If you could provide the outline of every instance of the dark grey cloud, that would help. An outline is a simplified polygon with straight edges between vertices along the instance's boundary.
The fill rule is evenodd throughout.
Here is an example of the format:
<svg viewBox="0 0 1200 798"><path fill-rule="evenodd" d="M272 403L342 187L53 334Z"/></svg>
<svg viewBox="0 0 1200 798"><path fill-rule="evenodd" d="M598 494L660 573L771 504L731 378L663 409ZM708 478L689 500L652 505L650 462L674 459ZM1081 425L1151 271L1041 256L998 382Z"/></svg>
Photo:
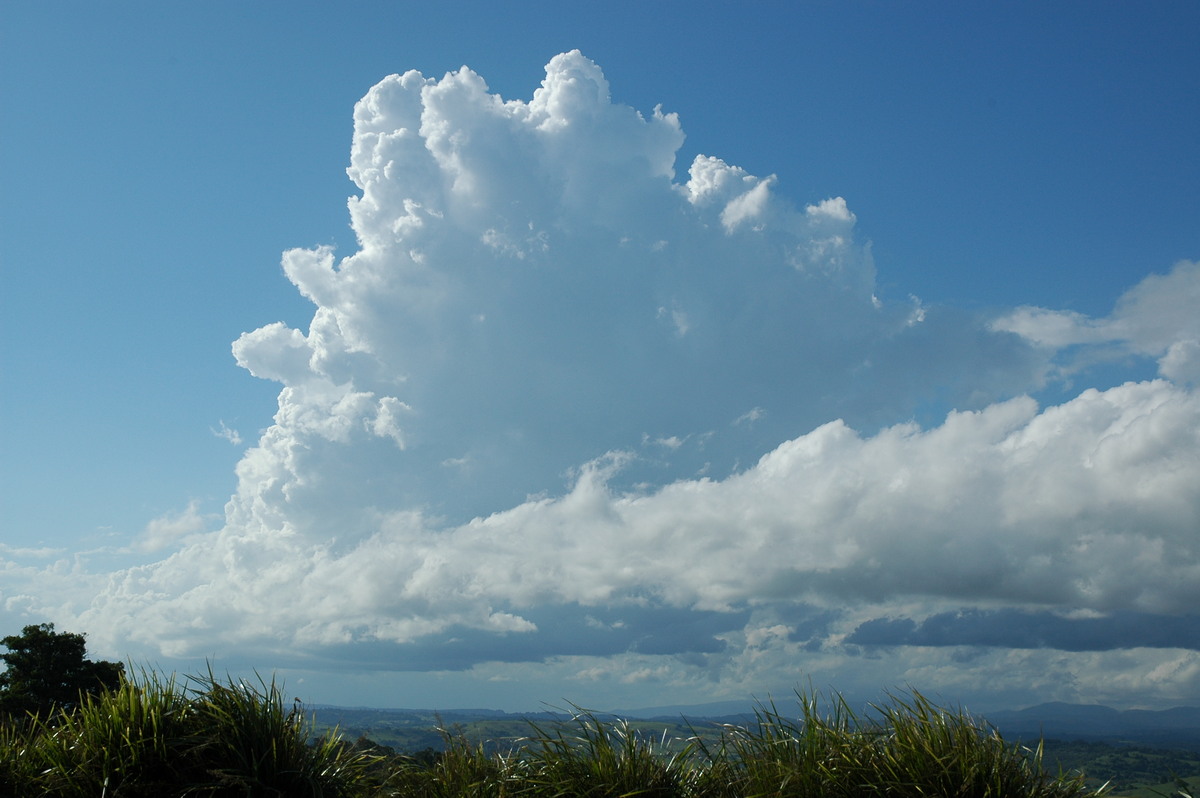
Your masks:
<svg viewBox="0 0 1200 798"><path fill-rule="evenodd" d="M589 607L575 604L540 608L521 614L537 626L536 631L497 633L457 625L412 642L398 643L367 639L313 650L314 659L355 663L354 667L369 670L424 671L429 670L464 670L483 662L540 662L556 656L608 656L625 653L678 656L693 662L702 661L704 655L724 651L727 644L716 635L744 628L750 612L720 612L689 610L658 606Z"/></svg>
<svg viewBox="0 0 1200 798"><path fill-rule="evenodd" d="M878 618L860 624L847 639L848 643L866 646L973 646L1027 649L1049 648L1067 651L1104 651L1136 647L1200 650L1200 615L1164 615L1131 611L1121 611L1098 617L1069 617L1049 612L1035 612L1009 608L996 610L969 609L932 615L918 622L910 618Z"/></svg>

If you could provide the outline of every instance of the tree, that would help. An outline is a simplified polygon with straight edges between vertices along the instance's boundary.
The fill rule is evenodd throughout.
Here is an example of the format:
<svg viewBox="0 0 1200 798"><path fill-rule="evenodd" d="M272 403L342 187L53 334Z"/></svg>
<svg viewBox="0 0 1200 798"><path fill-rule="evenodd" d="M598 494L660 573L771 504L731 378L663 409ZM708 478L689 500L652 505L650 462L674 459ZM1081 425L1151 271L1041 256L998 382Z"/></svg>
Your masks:
<svg viewBox="0 0 1200 798"><path fill-rule="evenodd" d="M0 675L0 714L19 717L29 713L45 715L56 708L71 709L79 703L82 693L94 694L104 689L117 687L123 679L124 667L121 663L86 659L85 635L65 632L55 632L53 624L27 625L20 635L11 635L0 640L8 652L0 655L7 668Z"/></svg>

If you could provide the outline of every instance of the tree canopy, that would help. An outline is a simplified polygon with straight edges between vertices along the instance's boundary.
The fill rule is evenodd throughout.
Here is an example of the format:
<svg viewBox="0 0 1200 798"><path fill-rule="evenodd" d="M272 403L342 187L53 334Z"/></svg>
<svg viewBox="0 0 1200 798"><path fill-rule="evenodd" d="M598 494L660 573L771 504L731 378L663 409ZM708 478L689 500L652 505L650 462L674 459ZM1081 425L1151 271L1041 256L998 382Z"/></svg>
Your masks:
<svg viewBox="0 0 1200 798"><path fill-rule="evenodd" d="M7 668L0 675L0 715L21 716L30 713L44 715L56 708L71 709L79 703L82 694L99 692L104 689L117 687L123 678L124 666L119 662L93 661L86 658L85 635L66 632L56 632L53 624L27 625L20 634L4 637L0 642L8 651L0 656Z"/></svg>

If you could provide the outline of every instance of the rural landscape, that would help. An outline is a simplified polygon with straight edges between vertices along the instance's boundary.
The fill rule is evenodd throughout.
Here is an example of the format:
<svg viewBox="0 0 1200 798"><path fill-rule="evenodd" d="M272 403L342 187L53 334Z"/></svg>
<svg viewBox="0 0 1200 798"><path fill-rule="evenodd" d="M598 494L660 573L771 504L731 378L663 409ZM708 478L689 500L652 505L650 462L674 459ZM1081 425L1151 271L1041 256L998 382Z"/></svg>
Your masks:
<svg viewBox="0 0 1200 798"><path fill-rule="evenodd" d="M1089 740L1058 740L1019 734L1006 738L995 725L960 709L939 707L916 691L889 696L889 701L857 710L837 694L797 693L789 703L757 703L747 712L721 718L693 716L634 718L571 707L521 715L477 710L427 711L304 707L272 679L250 682L206 674L179 678L148 671L128 675L123 664L86 659L85 637L43 624L3 638L5 670L0 675L0 788L5 795L70 797L265 796L375 798L411 796L660 796L664 798L748 798L752 796L961 796L965 798L1083 798L1102 795L1190 797L1200 777L1200 725L1192 713L1183 721L1140 717L1140 730L1168 748L1149 748L1092 726Z"/></svg>

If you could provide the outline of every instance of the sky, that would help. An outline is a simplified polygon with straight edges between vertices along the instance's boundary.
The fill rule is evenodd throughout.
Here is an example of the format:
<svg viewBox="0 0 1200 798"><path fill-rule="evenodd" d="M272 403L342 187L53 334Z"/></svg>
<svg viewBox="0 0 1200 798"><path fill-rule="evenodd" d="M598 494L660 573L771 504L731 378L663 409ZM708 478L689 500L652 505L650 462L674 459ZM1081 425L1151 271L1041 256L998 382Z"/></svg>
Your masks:
<svg viewBox="0 0 1200 798"><path fill-rule="evenodd" d="M979 710L1060 701L1151 708L1200 704L1200 58L1196 3L474 3L215 3L6 2L0 16L0 629L45 622L87 635L92 655L175 672L274 673L305 702L364 706L528 710L568 703L601 710L785 696L809 686L859 697L906 687Z"/></svg>

